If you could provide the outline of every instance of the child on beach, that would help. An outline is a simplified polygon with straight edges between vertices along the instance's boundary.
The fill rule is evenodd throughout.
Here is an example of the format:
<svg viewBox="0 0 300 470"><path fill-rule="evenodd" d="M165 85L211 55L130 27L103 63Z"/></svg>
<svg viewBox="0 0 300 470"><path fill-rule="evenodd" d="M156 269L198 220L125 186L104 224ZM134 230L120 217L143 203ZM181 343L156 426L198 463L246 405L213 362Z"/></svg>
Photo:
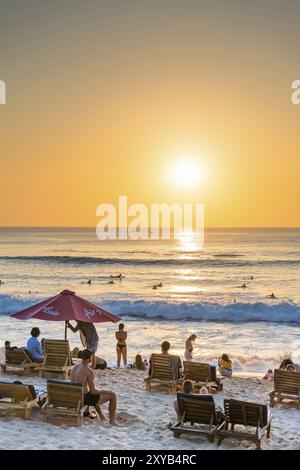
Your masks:
<svg viewBox="0 0 300 470"><path fill-rule="evenodd" d="M122 356L124 367L127 365L127 344L126 346L127 333L124 329L125 325L122 323L119 324L119 329L115 334L115 335L117 342L116 350L117 354L117 368L120 368L121 358Z"/></svg>
<svg viewBox="0 0 300 470"><path fill-rule="evenodd" d="M139 354L137 354L135 358L135 360L133 366L135 368L138 370L142 370L144 371L146 370L146 366L145 359L143 362L142 356Z"/></svg>
<svg viewBox="0 0 300 470"><path fill-rule="evenodd" d="M220 374L225 377L231 377L232 375L232 362L227 354L222 354L222 355L218 360L218 369Z"/></svg>
<svg viewBox="0 0 300 470"><path fill-rule="evenodd" d="M263 380L269 381L271 381L269 382L274 381L274 375L272 370L270 368L263 378Z"/></svg>

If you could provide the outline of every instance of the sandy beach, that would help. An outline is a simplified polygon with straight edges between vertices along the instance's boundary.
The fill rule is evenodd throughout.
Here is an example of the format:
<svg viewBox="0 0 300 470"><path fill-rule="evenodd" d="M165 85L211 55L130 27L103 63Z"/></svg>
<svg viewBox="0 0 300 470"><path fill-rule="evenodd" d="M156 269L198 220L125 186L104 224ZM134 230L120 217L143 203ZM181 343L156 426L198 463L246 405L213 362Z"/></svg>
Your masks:
<svg viewBox="0 0 300 470"><path fill-rule="evenodd" d="M175 439L172 432L167 428L169 422L175 421L172 403L175 395L168 395L156 392L146 392L144 382L145 372L128 369L96 371L96 386L102 389L114 390L118 397L117 418L119 422L119 428L96 420L85 418L82 427L57 427L42 421L39 409L33 410L31 419L27 420L7 418L1 418L0 423L1 434L0 449L91 449L95 450L138 449L184 450L221 449L252 449L256 447L248 442L239 442L229 439L224 440L219 448L214 444L210 444L205 437L191 436ZM262 439L262 449L300 449L300 430L299 423L300 411L293 407L282 405L273 409L273 419L270 440ZM216 404L222 406L224 398L234 398L268 404L268 395L274 384L249 376L225 379L223 391L214 395ZM11 381L18 380L40 386L45 386L46 380L35 376L29 377L23 377L11 374L0 374L0 380ZM102 410L107 411L105 405Z"/></svg>

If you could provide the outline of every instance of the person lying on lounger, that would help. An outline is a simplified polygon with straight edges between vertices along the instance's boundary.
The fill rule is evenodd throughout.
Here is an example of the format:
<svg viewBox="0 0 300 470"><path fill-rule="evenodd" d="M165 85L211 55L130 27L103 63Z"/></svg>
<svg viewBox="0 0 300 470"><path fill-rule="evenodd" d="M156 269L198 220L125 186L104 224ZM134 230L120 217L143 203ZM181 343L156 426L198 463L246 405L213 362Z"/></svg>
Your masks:
<svg viewBox="0 0 300 470"><path fill-rule="evenodd" d="M110 391L104 390L100 390L95 387L95 374L93 369L89 366L93 355L93 351L86 349L81 352L81 362L73 367L70 378L72 382L82 383L84 391L84 405L89 406L93 406L96 410L101 420L107 420L101 409L101 405L107 402L109 403L109 420L110 424L114 425L116 424L115 419L117 400L116 394Z"/></svg>
<svg viewBox="0 0 300 470"><path fill-rule="evenodd" d="M5 349L8 350L13 350L18 349L17 346L11 346L11 342L7 340L6 342L5 340Z"/></svg>

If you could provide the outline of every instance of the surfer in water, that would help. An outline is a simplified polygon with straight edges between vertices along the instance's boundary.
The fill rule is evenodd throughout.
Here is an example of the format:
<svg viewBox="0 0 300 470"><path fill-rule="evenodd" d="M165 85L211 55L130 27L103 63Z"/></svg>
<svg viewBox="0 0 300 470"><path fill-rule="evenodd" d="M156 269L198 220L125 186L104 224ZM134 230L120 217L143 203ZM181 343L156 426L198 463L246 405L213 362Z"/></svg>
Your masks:
<svg viewBox="0 0 300 470"><path fill-rule="evenodd" d="M267 296L268 298L272 299L276 299L277 298L273 292L272 294Z"/></svg>
<svg viewBox="0 0 300 470"><path fill-rule="evenodd" d="M247 285L245 283L240 286L238 287L243 288L247 288Z"/></svg>
<svg viewBox="0 0 300 470"><path fill-rule="evenodd" d="M91 285L92 282L90 278L87 282L87 284Z"/></svg>
<svg viewBox="0 0 300 470"><path fill-rule="evenodd" d="M110 275L110 278L115 279L121 279L125 277L120 273L119 275Z"/></svg>
<svg viewBox="0 0 300 470"><path fill-rule="evenodd" d="M152 289L157 289L163 286L161 282L160 283L153 285Z"/></svg>

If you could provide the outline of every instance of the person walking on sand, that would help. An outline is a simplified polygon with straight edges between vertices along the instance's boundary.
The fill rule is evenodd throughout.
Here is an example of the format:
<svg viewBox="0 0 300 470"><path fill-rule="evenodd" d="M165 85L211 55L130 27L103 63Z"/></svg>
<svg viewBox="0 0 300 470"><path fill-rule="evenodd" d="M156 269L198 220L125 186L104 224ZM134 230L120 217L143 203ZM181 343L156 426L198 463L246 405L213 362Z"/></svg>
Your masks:
<svg viewBox="0 0 300 470"><path fill-rule="evenodd" d="M117 368L120 368L121 358L123 359L123 363L125 367L127 364L127 346L126 341L127 337L127 333L124 329L125 327L123 323L119 323L119 329L115 334L115 335L117 342L116 348L117 356Z"/></svg>
<svg viewBox="0 0 300 470"><path fill-rule="evenodd" d="M73 382L79 383L83 385L84 397L84 405L89 406L94 406L99 416L102 421L107 420L101 409L101 405L107 402L109 403L109 423L116 426L115 417L117 402L117 398L116 394L110 391L102 390L97 389L94 384L95 376L93 369L91 369L89 365L93 356L93 351L86 349L81 352L81 362L72 368L70 379Z"/></svg>
<svg viewBox="0 0 300 470"><path fill-rule="evenodd" d="M188 361L192 361L193 359L193 354L194 344L197 337L195 334L193 334L189 336L185 343L185 352L184 356L187 362Z"/></svg>
<svg viewBox="0 0 300 470"><path fill-rule="evenodd" d="M80 321L77 321L76 327L73 327L71 323L67 320L67 326L73 333L80 332L80 337L83 347L92 351L93 352L92 363L92 368L95 369L96 367L96 359L95 355L98 349L99 337L97 333L96 329L93 323L89 323Z"/></svg>

